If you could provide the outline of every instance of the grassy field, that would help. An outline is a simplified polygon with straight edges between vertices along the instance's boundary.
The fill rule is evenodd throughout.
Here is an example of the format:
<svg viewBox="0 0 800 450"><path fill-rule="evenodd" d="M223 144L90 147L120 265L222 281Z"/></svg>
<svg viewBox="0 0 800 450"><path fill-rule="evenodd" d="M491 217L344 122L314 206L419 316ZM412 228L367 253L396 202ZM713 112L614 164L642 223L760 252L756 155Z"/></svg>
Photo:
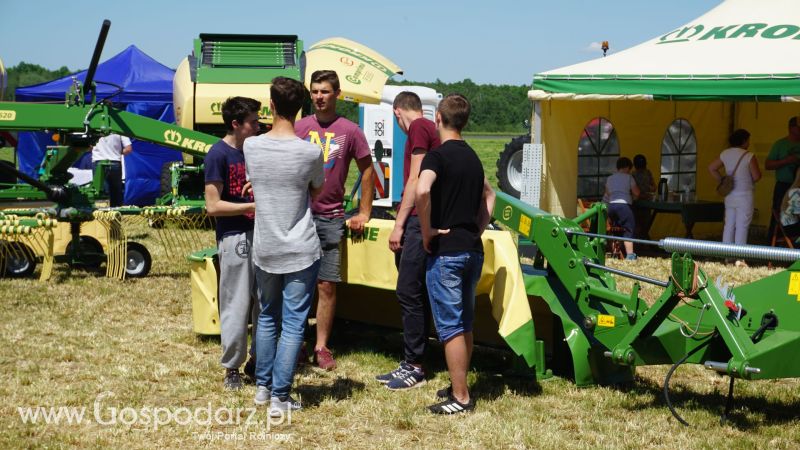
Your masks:
<svg viewBox="0 0 800 450"><path fill-rule="evenodd" d="M50 282L0 279L0 337L0 373L4 381L0 386L0 448L232 448L236 447L341 448L665 448L798 448L800 444L800 383L796 380L737 382L732 422L719 425L728 380L696 366L681 367L671 381L674 403L693 427L683 427L673 420L662 399L661 390L667 366L638 368L636 384L624 388L604 387L578 388L568 380L559 378L538 382L529 377L509 376L508 352L478 347L469 379L478 402L476 413L458 417L433 417L423 409L448 382L440 345L434 344L426 362L429 372L428 384L411 392L390 392L376 383L372 376L393 368L401 356L401 335L396 331L344 322L337 323L333 344L339 365L335 372L322 373L306 367L297 375L295 387L305 406L288 421L269 422L262 407L250 417L254 389L251 385L239 392L222 391L219 340L193 334L188 266L183 259L167 257L153 236L141 236L154 256L153 270L148 278L120 281L58 265ZM24 422L22 415L27 407L67 407L61 413L84 411L84 420L52 424ZM712 262L702 264L712 278L721 274L738 285L771 274L767 268L735 268ZM640 258L637 262L613 261L614 266L663 279L670 263L664 258ZM489 175L494 172L493 147L488 145L480 150ZM657 289L645 287L642 296L651 301L658 295ZM629 280L620 279L619 289L630 290ZM205 232L203 240L213 241L212 232Z"/></svg>

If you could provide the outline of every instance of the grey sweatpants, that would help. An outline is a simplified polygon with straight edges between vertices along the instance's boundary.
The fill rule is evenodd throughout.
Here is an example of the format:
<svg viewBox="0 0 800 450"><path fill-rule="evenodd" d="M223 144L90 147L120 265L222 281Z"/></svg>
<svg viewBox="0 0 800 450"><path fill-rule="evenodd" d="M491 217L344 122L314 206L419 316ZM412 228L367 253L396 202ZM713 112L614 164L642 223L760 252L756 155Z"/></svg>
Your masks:
<svg viewBox="0 0 800 450"><path fill-rule="evenodd" d="M221 365L226 368L233 369L239 368L243 363L247 355L248 321L252 320L254 336L259 311L258 307L256 287L254 273L254 267L251 256L253 231L243 233L225 235L218 243L218 253L220 270L219 285L219 300L222 354ZM255 341L253 338L250 352L251 356L255 355Z"/></svg>

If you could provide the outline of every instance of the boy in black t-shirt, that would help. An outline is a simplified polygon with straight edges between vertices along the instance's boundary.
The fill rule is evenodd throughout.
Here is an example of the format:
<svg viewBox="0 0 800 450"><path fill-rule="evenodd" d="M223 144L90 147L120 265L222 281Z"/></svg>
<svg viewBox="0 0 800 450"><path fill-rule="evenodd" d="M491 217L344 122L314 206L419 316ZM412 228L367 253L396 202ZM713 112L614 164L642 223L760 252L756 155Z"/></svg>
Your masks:
<svg viewBox="0 0 800 450"><path fill-rule="evenodd" d="M450 94L441 101L436 116L436 122L442 146L428 153L423 160L417 186L416 206L420 222L424 249L430 254L426 264L426 281L436 330L444 347L451 385L437 392L440 402L428 407L431 412L439 414L453 414L473 410L475 403L467 388L466 376L472 352L475 290L483 264L483 250L481 235L491 219L495 195L484 174L480 160L474 151L461 137L461 131L469 119L470 105L466 98L458 94Z"/></svg>

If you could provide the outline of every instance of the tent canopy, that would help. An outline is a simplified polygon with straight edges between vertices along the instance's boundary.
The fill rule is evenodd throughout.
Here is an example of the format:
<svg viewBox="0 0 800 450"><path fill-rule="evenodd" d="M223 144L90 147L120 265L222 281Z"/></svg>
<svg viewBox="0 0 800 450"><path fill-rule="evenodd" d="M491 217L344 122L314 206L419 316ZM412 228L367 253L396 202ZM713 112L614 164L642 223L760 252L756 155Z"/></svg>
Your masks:
<svg viewBox="0 0 800 450"><path fill-rule="evenodd" d="M173 98L172 93L174 72L132 45L120 53L99 64L95 76L98 100L108 98L119 107L134 113L166 122L174 122ZM125 170L125 204L151 205L161 193L160 180L162 167L166 162L180 160L182 156L180 152L150 143L133 139L133 152L124 158ZM75 78L85 80L86 70L52 81L16 89L16 100L22 102L63 101ZM47 145L53 145L46 133L27 133L20 133L18 149L20 170L36 178Z"/></svg>
<svg viewBox="0 0 800 450"><path fill-rule="evenodd" d="M787 120L800 112L800 61L794 56L800 54L800 11L795 0L727 0L698 18L639 45L609 56L537 74L528 95L535 103L532 124L534 143L543 144L541 207L554 213L573 217L576 213L579 177L595 177L601 183L604 176L611 172L617 155L595 157L605 165L594 172L585 165L595 159L579 160L578 150L582 137L587 135L587 125L607 121L602 136L610 138L613 124L613 138L618 145L620 156L645 155L654 177L669 177L670 189L685 190L673 174L679 172L693 182L690 186L699 200L723 201L715 192L715 181L708 173L708 165L728 146L727 137L735 128L746 128L751 134L750 147L765 175L756 185L754 225L766 226L770 218L774 171L764 169L764 162L774 142L787 134ZM651 230L651 238L683 235L682 225L677 215L660 214ZM695 235L720 236L721 223L703 223L694 228ZM687 149L687 155L676 158L675 152L678 147ZM685 124L689 132L675 138ZM694 144L682 146L691 139Z"/></svg>
<svg viewBox="0 0 800 450"><path fill-rule="evenodd" d="M98 99L107 98L119 90L118 85L123 91L112 97L112 101L125 104L136 103L172 103L172 83L174 71L155 60L133 45L98 65L95 77ZM52 81L16 89L16 100L22 102L45 101L63 101L66 93L71 87L73 77L83 82L87 74L86 70Z"/></svg>
<svg viewBox="0 0 800 450"><path fill-rule="evenodd" d="M727 0L693 21L634 47L609 56L534 75L533 90L528 94L531 99L564 98L586 99L631 96L626 98L645 99L707 100L712 99L791 101L800 101L800 67L795 56L800 54L800 8L795 0Z"/></svg>

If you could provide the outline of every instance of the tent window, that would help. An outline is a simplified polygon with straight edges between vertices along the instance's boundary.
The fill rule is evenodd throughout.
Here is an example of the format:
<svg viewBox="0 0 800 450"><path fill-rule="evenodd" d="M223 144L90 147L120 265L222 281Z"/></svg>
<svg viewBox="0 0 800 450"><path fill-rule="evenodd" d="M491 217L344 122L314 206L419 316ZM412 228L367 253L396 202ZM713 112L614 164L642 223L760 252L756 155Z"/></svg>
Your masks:
<svg viewBox="0 0 800 450"><path fill-rule="evenodd" d="M589 200L600 200L603 196L605 189L605 179L616 170L616 162L620 153L617 135L613 125L608 119L597 117L588 122L581 134L578 147L578 185L577 190L578 198Z"/></svg>
<svg viewBox="0 0 800 450"><path fill-rule="evenodd" d="M670 191L685 191L694 192L696 188L697 143L693 127L688 120L678 119L672 122L665 133L662 143L661 158L661 177L667 178Z"/></svg>

